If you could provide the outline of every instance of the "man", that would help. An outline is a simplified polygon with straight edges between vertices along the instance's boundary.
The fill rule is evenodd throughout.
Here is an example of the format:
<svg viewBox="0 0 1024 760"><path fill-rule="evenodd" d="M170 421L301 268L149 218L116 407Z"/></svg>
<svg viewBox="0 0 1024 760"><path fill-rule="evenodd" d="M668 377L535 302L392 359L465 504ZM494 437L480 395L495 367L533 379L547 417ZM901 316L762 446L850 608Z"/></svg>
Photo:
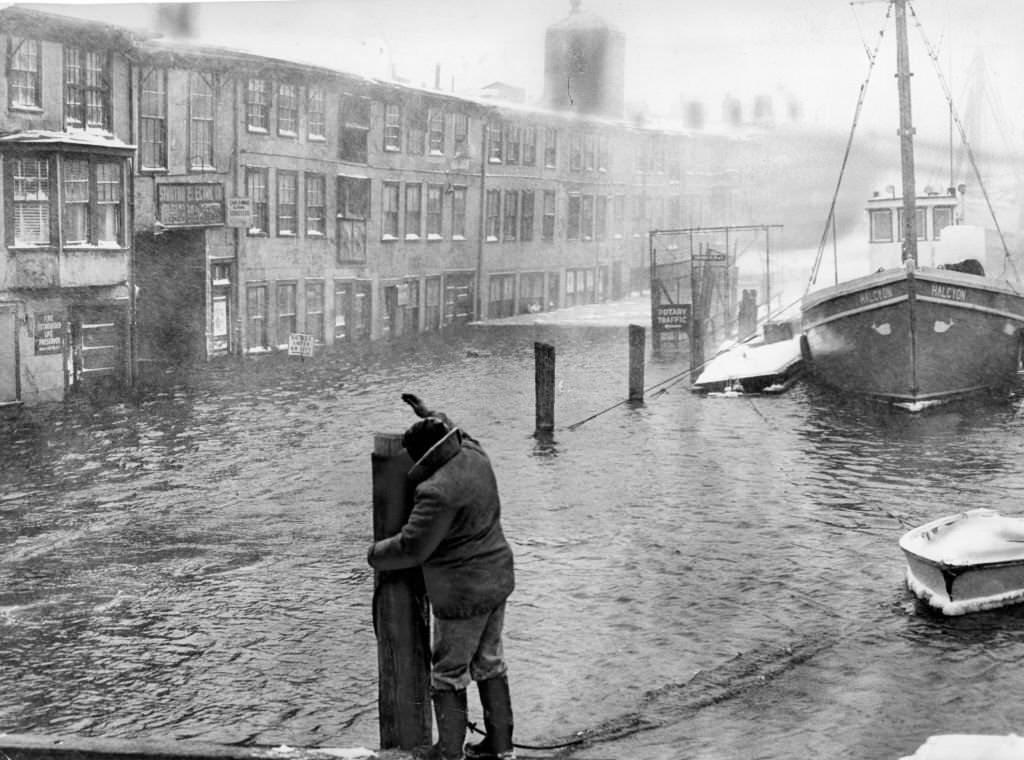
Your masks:
<svg viewBox="0 0 1024 760"><path fill-rule="evenodd" d="M431 751L438 760L511 760L515 757L512 743L513 719L501 637L507 598L514 588L513 554L502 532L497 482L488 457L478 442L456 426L442 413L429 411L417 396L403 393L402 398L421 419L403 435L403 445L414 462L408 476L415 485L414 506L400 533L372 544L368 554L368 564L381 571L421 566L434 618L431 673L431 693L440 739ZM487 732L483 741L463 747L467 725L467 687L471 679L477 682Z"/></svg>

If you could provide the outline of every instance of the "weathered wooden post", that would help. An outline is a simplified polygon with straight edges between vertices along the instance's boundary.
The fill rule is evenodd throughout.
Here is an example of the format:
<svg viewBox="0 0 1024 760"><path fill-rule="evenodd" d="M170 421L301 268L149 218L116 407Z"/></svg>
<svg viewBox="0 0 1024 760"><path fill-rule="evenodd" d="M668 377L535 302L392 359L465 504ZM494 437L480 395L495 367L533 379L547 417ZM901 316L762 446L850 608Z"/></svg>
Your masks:
<svg viewBox="0 0 1024 760"><path fill-rule="evenodd" d="M414 568L409 570L377 572L375 576L373 606L374 626L377 639L379 690L378 700L380 749L413 749L431 744L430 655L429 609L421 569ZM372 458L373 521L374 541L396 534L401 529L411 510L413 490L406 477L412 461L401 445L401 434L376 434Z"/></svg>
<svg viewBox="0 0 1024 760"><path fill-rule="evenodd" d="M550 435L554 429L555 356L555 348L550 344L535 342L535 380L536 402L536 426L535 435Z"/></svg>
<svg viewBox="0 0 1024 760"><path fill-rule="evenodd" d="M645 327L631 324L629 328L629 402L644 403L644 373L646 338Z"/></svg>

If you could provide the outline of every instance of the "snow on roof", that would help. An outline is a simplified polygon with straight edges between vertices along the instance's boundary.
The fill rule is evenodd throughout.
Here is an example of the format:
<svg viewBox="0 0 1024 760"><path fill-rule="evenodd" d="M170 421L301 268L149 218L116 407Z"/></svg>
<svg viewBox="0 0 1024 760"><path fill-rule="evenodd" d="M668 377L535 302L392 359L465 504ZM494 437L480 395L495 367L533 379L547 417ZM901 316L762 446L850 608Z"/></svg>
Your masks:
<svg viewBox="0 0 1024 760"><path fill-rule="evenodd" d="M84 131L67 132L44 130L24 130L0 136L0 145L61 145L77 147L100 147L121 150L134 150L136 146L126 143L115 137Z"/></svg>

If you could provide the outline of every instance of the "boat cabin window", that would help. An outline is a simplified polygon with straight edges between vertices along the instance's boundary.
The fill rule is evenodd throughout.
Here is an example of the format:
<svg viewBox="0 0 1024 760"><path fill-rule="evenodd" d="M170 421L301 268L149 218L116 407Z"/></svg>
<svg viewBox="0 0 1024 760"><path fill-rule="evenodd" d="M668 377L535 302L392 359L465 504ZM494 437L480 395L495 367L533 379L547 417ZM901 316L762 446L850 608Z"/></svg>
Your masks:
<svg viewBox="0 0 1024 760"><path fill-rule="evenodd" d="M915 220L916 236L918 240L927 240L925 208L921 207L915 207ZM903 240L903 213L902 209L897 209L897 240Z"/></svg>
<svg viewBox="0 0 1024 760"><path fill-rule="evenodd" d="M892 213L891 209L877 209L869 211L870 229L870 242L893 242Z"/></svg>
<svg viewBox="0 0 1024 760"><path fill-rule="evenodd" d="M941 236L941 232L944 228L953 224L953 207L949 206L938 206L933 209L933 238L938 240Z"/></svg>

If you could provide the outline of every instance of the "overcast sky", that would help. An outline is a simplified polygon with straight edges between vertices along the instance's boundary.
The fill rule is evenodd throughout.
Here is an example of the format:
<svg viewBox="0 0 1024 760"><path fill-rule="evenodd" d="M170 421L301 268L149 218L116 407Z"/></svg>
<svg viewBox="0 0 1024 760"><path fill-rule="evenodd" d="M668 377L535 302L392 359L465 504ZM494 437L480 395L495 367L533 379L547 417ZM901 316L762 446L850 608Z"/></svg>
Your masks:
<svg viewBox="0 0 1024 760"><path fill-rule="evenodd" d="M703 99L716 115L726 93L748 100L758 94L788 92L802 103L805 120L847 130L869 62L864 47L875 48L887 5L878 0L718 0L583 0L583 9L600 16L626 34L627 101L644 101L656 110L668 110L682 99ZM543 49L545 27L569 15L569 0L287 0L262 2L236 1L195 3L198 34L204 41L344 69L359 69L382 76L390 69L415 84L433 85L435 65L440 63L442 86L467 91L497 80L525 88L530 97L539 98L543 88ZM989 94L979 107L990 115L1003 113L1002 128L1018 133L1015 123L1024 124L1024 57L1020 40L1024 27L1023 0L916 0L915 6L962 110L966 108L967 75L978 51L983 49ZM915 50L915 124L925 132L930 121L944 131L943 99L916 27L909 31ZM864 118L866 124L888 124L892 118L894 41L891 22L872 81ZM53 12L85 15L119 24L148 27L155 15L151 4L47 4Z"/></svg>

